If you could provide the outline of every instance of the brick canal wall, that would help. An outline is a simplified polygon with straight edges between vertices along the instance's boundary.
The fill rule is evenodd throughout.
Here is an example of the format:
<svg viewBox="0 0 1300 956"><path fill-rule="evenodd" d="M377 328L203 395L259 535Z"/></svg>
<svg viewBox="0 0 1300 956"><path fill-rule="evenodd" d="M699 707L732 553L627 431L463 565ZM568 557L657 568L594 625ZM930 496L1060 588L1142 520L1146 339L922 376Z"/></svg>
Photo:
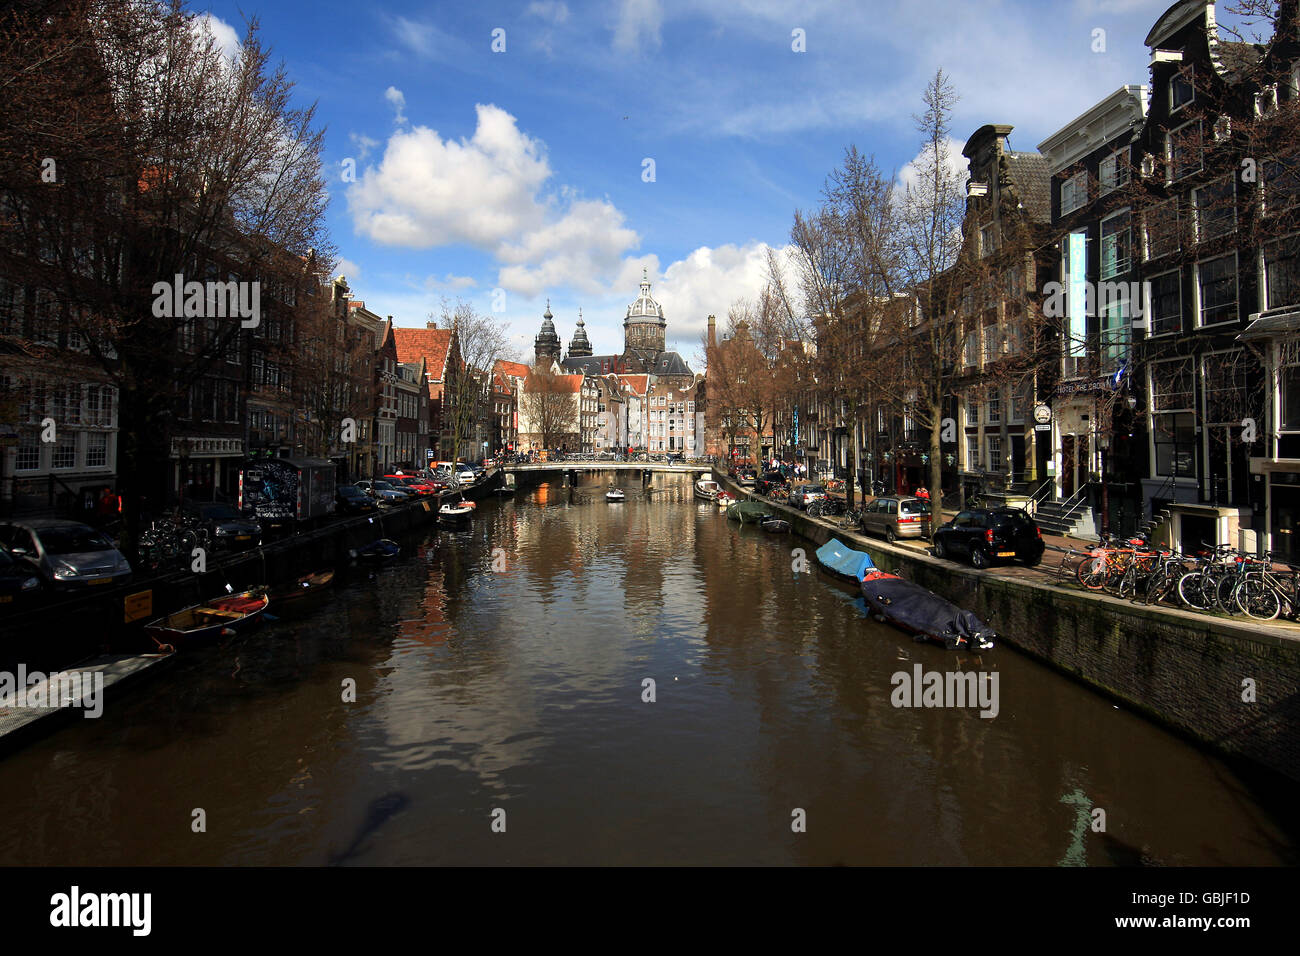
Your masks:
<svg viewBox="0 0 1300 956"><path fill-rule="evenodd" d="M78 595L28 612L0 617L0 670L13 671L19 662L33 670L53 670L105 651L129 651L152 649L152 642L140 632L144 624L179 609L224 593L227 582L237 591L260 585L279 586L313 571L334 568L339 578L346 578L351 560L350 551L382 538L401 538L434 525L442 498L428 498L370 516L325 519L319 526L266 543L263 547L239 554L209 554L205 574L180 571L149 577L138 576L131 584L92 594ZM466 492L467 499L486 497L501 481L497 476ZM126 608L132 597L146 602L148 612L128 623Z"/></svg>
<svg viewBox="0 0 1300 956"><path fill-rule="evenodd" d="M781 508L793 531L819 546L833 537L869 554L878 567L899 573L976 614L993 625L1004 642L1117 699L1138 712L1229 756L1243 757L1300 781L1300 641L1291 630L1172 609L1155 609L1073 587L995 576L879 540L840 532L793 509ZM1254 681L1256 700L1251 704L1242 700L1244 680ZM732 494L749 495L733 486Z"/></svg>

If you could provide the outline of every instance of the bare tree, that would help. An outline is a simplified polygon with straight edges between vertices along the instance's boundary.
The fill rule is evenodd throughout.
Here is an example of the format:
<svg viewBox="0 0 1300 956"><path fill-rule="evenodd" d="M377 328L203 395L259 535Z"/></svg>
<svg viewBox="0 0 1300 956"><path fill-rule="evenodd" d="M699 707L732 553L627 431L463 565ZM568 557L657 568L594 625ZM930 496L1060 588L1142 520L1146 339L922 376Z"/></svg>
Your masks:
<svg viewBox="0 0 1300 956"><path fill-rule="evenodd" d="M549 367L540 364L533 367L525 381L521 399L521 435L526 433L531 441L539 442L544 450L554 449L580 431L579 410L571 380L574 376L557 374Z"/></svg>
<svg viewBox="0 0 1300 956"><path fill-rule="evenodd" d="M444 419L452 430L452 460L459 460L462 447L467 447L476 422L485 419L490 402L491 372L497 360L503 357L510 345L506 323L475 311L471 304L459 300L453 308L444 298L439 319L442 328L453 330L451 351L448 358L447 379L443 389ZM481 448L476 448L474 457L481 457Z"/></svg>
<svg viewBox="0 0 1300 956"><path fill-rule="evenodd" d="M322 266L334 258L325 231L326 190L321 173L322 132L314 128L314 108L297 109L284 68L272 68L254 20L249 22L237 58L229 59L197 18L178 3L147 0L73 0L9 6L0 19L0 227L0 273L26 292L15 339L49 338L41 323L51 323L64 345L74 338L118 389L120 434L118 470L125 512L127 548L132 547L142 497L157 505L164 496L170 440L176 433L175 410L191 383L240 346L250 327L204 296L187 295L183 310L169 309L158 284L237 280L286 305L303 281L303 258L313 248Z"/></svg>

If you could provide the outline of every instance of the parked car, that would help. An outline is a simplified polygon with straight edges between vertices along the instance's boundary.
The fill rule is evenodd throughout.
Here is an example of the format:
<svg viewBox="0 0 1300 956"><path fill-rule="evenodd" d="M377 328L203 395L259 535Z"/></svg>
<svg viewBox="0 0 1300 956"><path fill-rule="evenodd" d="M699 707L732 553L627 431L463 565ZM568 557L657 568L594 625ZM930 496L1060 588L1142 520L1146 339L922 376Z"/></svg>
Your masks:
<svg viewBox="0 0 1300 956"><path fill-rule="evenodd" d="M131 579L132 571L128 562L105 534L82 523L61 519L30 519L0 524L0 543L10 555L42 579L46 585L59 590L68 590L124 583Z"/></svg>
<svg viewBox="0 0 1300 956"><path fill-rule="evenodd" d="M28 564L13 556L4 548L0 546L0 611L13 610L30 604L42 591L42 582L35 569Z"/></svg>
<svg viewBox="0 0 1300 956"><path fill-rule="evenodd" d="M371 513L376 511L378 506L374 499L369 496L355 485L341 485L336 488L336 513L353 515Z"/></svg>
<svg viewBox="0 0 1300 956"><path fill-rule="evenodd" d="M786 477L779 471L769 471L763 473L761 477L756 481L755 486L757 492L764 495L770 494L773 488L786 483Z"/></svg>
<svg viewBox="0 0 1300 956"><path fill-rule="evenodd" d="M860 524L863 532L884 536L891 544L898 538L924 537L928 532L931 511L929 502L918 498L889 496L878 498L863 509Z"/></svg>
<svg viewBox="0 0 1300 956"><path fill-rule="evenodd" d="M955 559L965 557L977 568L986 568L996 562L1011 559L1020 560L1032 567L1040 562L1045 548L1040 531L1031 517L1024 510L1008 508L963 510L953 519L936 530L934 537L934 553L936 557Z"/></svg>
<svg viewBox="0 0 1300 956"><path fill-rule="evenodd" d="M400 490L404 489L409 490L419 497L428 497L437 493L434 487L419 477L407 475L385 475L384 480L394 487Z"/></svg>
<svg viewBox="0 0 1300 956"><path fill-rule="evenodd" d="M256 547L261 544L262 532L260 524L255 518L243 515L230 505L217 502L191 502L184 503L183 514L188 520L207 529L213 542L219 549L240 550Z"/></svg>
<svg viewBox="0 0 1300 956"><path fill-rule="evenodd" d="M395 507L408 501L414 497L413 493L403 489L397 489L388 482L380 480L362 480L356 482L356 487L376 500L377 504L381 507Z"/></svg>
<svg viewBox="0 0 1300 956"><path fill-rule="evenodd" d="M474 471L467 466L461 465L455 476L461 484L473 484L476 479L476 475Z"/></svg>
<svg viewBox="0 0 1300 956"><path fill-rule="evenodd" d="M755 473L751 470L743 470L736 474L737 483L743 487L754 487L757 479Z"/></svg>
<svg viewBox="0 0 1300 956"><path fill-rule="evenodd" d="M814 501L827 498L824 486L813 484L809 484L792 489L789 496L788 503L792 506L804 511Z"/></svg>

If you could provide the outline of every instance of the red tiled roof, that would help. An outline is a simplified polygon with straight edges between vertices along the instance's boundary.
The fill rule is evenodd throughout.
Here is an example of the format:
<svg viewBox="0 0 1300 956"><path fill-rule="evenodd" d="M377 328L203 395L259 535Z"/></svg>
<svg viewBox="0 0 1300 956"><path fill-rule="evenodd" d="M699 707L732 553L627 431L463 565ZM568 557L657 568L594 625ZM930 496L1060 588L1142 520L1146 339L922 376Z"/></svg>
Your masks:
<svg viewBox="0 0 1300 956"><path fill-rule="evenodd" d="M450 329L393 328L398 355L398 360L404 362L415 362L422 358L426 360L429 377L435 381L441 381L445 374L452 333Z"/></svg>
<svg viewBox="0 0 1300 956"><path fill-rule="evenodd" d="M631 374L617 375L620 385L630 385L633 393L642 396L646 395L649 385L649 376L643 374L637 375Z"/></svg>
<svg viewBox="0 0 1300 956"><path fill-rule="evenodd" d="M584 380L584 376L580 374L575 374L571 375L558 375L554 376L554 392L561 392L578 393L581 389ZM533 376L529 375L529 380L525 382L525 391L532 391L528 383L533 380Z"/></svg>
<svg viewBox="0 0 1300 956"><path fill-rule="evenodd" d="M528 366L521 363L502 360L497 360L495 364L495 371L499 374L507 376L522 378L527 378L530 370Z"/></svg>

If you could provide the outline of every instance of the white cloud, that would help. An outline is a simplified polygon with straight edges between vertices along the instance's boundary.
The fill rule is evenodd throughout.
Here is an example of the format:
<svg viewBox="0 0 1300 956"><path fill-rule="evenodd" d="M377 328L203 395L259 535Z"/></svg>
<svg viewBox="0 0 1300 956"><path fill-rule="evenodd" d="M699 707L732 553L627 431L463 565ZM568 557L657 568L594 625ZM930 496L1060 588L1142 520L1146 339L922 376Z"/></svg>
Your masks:
<svg viewBox="0 0 1300 956"><path fill-rule="evenodd" d="M624 214L607 200L584 199L570 187L558 186L550 194L544 190L552 175L543 144L520 131L513 116L493 105L478 105L476 130L470 139L444 139L435 131L421 125L395 131L390 137L379 165L367 167L346 195L356 230L381 244L423 248L465 243L492 253L502 266L497 283L508 291L532 296L549 287L567 285L589 291L605 290L607 281L620 270L623 256L639 244L639 235L625 224Z"/></svg>
<svg viewBox="0 0 1300 956"><path fill-rule="evenodd" d="M477 127L471 139L445 140L434 130L419 125L392 133L378 167L368 167L346 194L356 229L379 243L424 248L463 242L488 250L542 225L544 210L535 195L551 174L541 143L519 132L513 116L493 105L477 105Z"/></svg>
<svg viewBox="0 0 1300 956"><path fill-rule="evenodd" d="M407 124L407 119L404 114L405 102L404 94L399 90L391 86L386 89L384 96L386 100L394 107L395 113L394 121L396 125L401 126Z"/></svg>
<svg viewBox="0 0 1300 956"><path fill-rule="evenodd" d="M202 13L195 18L194 27L198 32L211 34L217 46L229 60L237 60L241 52L242 48L237 31L230 25L209 13Z"/></svg>
<svg viewBox="0 0 1300 956"><path fill-rule="evenodd" d="M367 158L371 151L380 145L378 141L362 134L353 133L349 133L349 139L358 149L358 161L363 161Z"/></svg>
<svg viewBox="0 0 1300 956"><path fill-rule="evenodd" d="M441 277L430 275L425 278L423 285L426 290L443 289L449 288L458 290L477 287L478 283L472 276L458 276L452 273L447 273Z"/></svg>
<svg viewBox="0 0 1300 956"><path fill-rule="evenodd" d="M622 0L614 30L614 47L618 50L629 53L643 52L648 49L657 49L661 44L661 28L663 20L663 11L658 0Z"/></svg>
<svg viewBox="0 0 1300 956"><path fill-rule="evenodd" d="M557 0L536 0L530 3L526 11L527 15L536 17L556 25L566 22L569 17L569 10L566 4Z"/></svg>
<svg viewBox="0 0 1300 956"><path fill-rule="evenodd" d="M950 174L958 184L963 186L969 176L968 160L962 153L966 143L948 136L943 145L945 152L945 164ZM897 188L899 195L908 188L918 186L922 169L922 165L925 161L925 151L924 149L899 170Z"/></svg>
<svg viewBox="0 0 1300 956"><path fill-rule="evenodd" d="M737 299L756 300L767 279L767 254L770 247L766 242L752 241L742 245L728 244L715 247L700 247L684 258L669 265L652 291L663 307L670 337L681 345L684 352L697 343L707 327L707 315L716 315L720 332L725 326L728 310ZM789 247L784 247L777 252L788 255Z"/></svg>
<svg viewBox="0 0 1300 956"><path fill-rule="evenodd" d="M448 60L453 51L463 46L463 42L430 23L417 21L401 16L386 16L387 26L392 37L396 42L423 57L438 60Z"/></svg>
<svg viewBox="0 0 1300 956"><path fill-rule="evenodd" d="M355 280L360 276L362 271L360 266L352 260L345 258L340 258L337 262L333 271L333 275L343 275L349 278L349 280Z"/></svg>

